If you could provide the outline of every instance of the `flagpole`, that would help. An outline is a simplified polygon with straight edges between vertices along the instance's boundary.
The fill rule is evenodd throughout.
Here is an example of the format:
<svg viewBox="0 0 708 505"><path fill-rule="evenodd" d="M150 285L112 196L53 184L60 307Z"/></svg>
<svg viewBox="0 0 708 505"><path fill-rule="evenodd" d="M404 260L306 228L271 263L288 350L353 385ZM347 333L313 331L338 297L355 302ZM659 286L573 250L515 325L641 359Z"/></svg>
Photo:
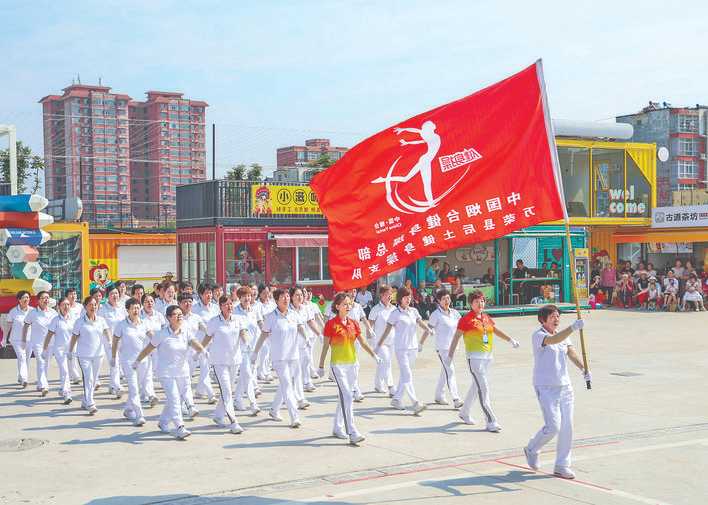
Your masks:
<svg viewBox="0 0 708 505"><path fill-rule="evenodd" d="M563 209L566 240L567 255L570 263L571 290L576 309L576 315L578 320L582 319L577 290L575 264L571 241L569 216L566 208L559 163L555 143L555 136L547 100L545 81L543 74L542 60L540 58L536 63L537 74L540 86L549 145L552 162L555 181ZM580 333L581 352L584 371L589 372L587 353L586 348L583 330L581 328ZM587 380L586 387L589 391L592 388L591 381Z"/></svg>

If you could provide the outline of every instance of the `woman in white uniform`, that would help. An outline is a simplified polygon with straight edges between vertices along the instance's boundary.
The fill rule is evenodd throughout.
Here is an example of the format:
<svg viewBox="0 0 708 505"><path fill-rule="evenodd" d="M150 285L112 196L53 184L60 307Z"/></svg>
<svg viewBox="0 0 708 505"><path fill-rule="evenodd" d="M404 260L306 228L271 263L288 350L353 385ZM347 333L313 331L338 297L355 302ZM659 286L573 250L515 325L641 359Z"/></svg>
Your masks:
<svg viewBox="0 0 708 505"><path fill-rule="evenodd" d="M167 324L165 317L160 312L155 309L155 301L153 295L149 294L143 294L141 298L142 306L140 317L145 323L149 331L154 335ZM141 400L149 402L151 407L154 407L158 402L155 392L154 385L154 378L158 373L158 353L152 353L149 358L146 364L147 368L144 384L141 384ZM145 341L145 346L149 342L149 338Z"/></svg>
<svg viewBox="0 0 708 505"><path fill-rule="evenodd" d="M395 392L393 383L392 364L392 342L395 337L395 328L391 329L389 334L381 346L377 346L377 342L382 336L386 328L388 320L392 312L396 310L396 306L391 303L392 293L392 288L385 284L380 286L378 291L379 297L379 301L371 310L368 317L370 323L373 327L372 337L369 342L371 347L377 349L376 353L381 359L377 365L374 382L374 388L376 392L383 393L388 392L390 398L393 398Z"/></svg>
<svg viewBox="0 0 708 505"><path fill-rule="evenodd" d="M23 340L28 343L27 351L29 356L30 350L34 355L36 360L37 380L36 390L41 392L41 396L45 397L48 393L47 366L43 351L43 346L47 333L49 325L57 314L57 312L49 306L50 294L45 291L41 291L37 294L38 302L38 306L29 312L25 319L23 334Z"/></svg>
<svg viewBox="0 0 708 505"><path fill-rule="evenodd" d="M410 306L411 298L411 293L407 288L403 287L397 291L398 307L390 315L383 334L377 344L377 350L379 350L391 331L395 328L394 350L399 364L399 383L391 403L393 407L399 410L404 410L403 397L406 393L412 401L412 410L416 416L428 408L417 399L413 382L412 370L420 347L417 337L417 327L422 328L424 332L423 339L425 339L430 330L416 309Z"/></svg>
<svg viewBox="0 0 708 505"><path fill-rule="evenodd" d="M321 345L323 342L323 337L322 332L325 322L324 317L320 309L319 305L312 301L313 293L311 289L303 287L304 304L310 312L318 329L317 333ZM314 366L314 356L311 361L310 376L311 379L318 379L318 371ZM313 352L314 348L310 350Z"/></svg>
<svg viewBox="0 0 708 505"><path fill-rule="evenodd" d="M125 306L119 303L119 292L116 286L111 286L107 293L107 302L101 305L98 311L98 315L103 318L108 325L111 335L113 335L118 323L127 317ZM110 394L115 396L116 400L122 398L122 390L120 382L120 371L118 367L111 363L110 370L110 380L109 384L110 390ZM112 353L112 340L103 340L103 345L106 357L110 360Z"/></svg>
<svg viewBox="0 0 708 505"><path fill-rule="evenodd" d="M103 341L112 339L112 335L106 322L102 317L97 315L98 304L94 297L87 297L84 301L85 314L77 320L72 331L72 338L70 344L70 352L76 354L81 369L83 386L82 408L87 409L92 416L98 411L95 405L94 395L103 357Z"/></svg>
<svg viewBox="0 0 708 505"><path fill-rule="evenodd" d="M133 369L132 365L153 334L149 329L147 324L140 318L141 306L137 300L130 298L125 303L127 315L126 319L118 323L114 332L113 337L111 365L114 366L119 352L120 358L120 366L123 372L128 388L128 396L123 413L125 418L132 421L135 426L143 426L145 421L140 398L141 385L148 380L152 381L152 376L148 377L149 367L149 360L140 363L138 369Z"/></svg>
<svg viewBox="0 0 708 505"><path fill-rule="evenodd" d="M304 337L304 328L300 318L290 307L290 297L288 291L281 289L277 289L272 293L276 303L276 309L267 314L264 318L262 334L259 338L251 359L253 364L265 341L270 341L270 356L274 367L278 375L279 385L268 416L273 420L280 421L282 420L278 412L284 401L290 414L291 428L299 428L301 424L298 413L298 406L293 387L294 379L298 369L299 355L298 340Z"/></svg>
<svg viewBox="0 0 708 505"><path fill-rule="evenodd" d="M539 453L545 445L557 436L557 445L554 475L567 479L574 479L575 475L571 468L571 452L573 433L573 420L574 398L572 384L568 373L567 364L568 358L580 369L586 382L591 381L590 372L585 369L570 339L570 335L584 327L584 321L578 318L566 329L558 331L560 320L560 310L554 305L547 305L539 309L538 319L542 326L532 335L532 344L534 356L533 384L544 419L544 425L529 442L524 451L529 468L539 470Z"/></svg>
<svg viewBox="0 0 708 505"><path fill-rule="evenodd" d="M77 299L77 292L75 288L67 288L64 295L67 299L69 303L69 308L70 328L72 328L76 321L80 318L83 313L83 305ZM68 365L71 383L74 384L81 384L81 372L76 358L75 358L68 360Z"/></svg>
<svg viewBox="0 0 708 505"><path fill-rule="evenodd" d="M359 342L360 346L378 362L380 359L362 337L360 326L348 316L353 302L349 294L343 292L336 295L332 304L336 315L326 323L324 330L324 344L320 355L318 376L324 377L324 364L328 351L332 350L330 362L333 376L338 389L339 400L334 417L333 436L343 439L349 438L350 444L357 444L363 441L364 437L355 426L353 415L354 385L358 371L355 341Z"/></svg>
<svg viewBox="0 0 708 505"><path fill-rule="evenodd" d="M272 382L272 365L270 355L270 341L266 340L261 348L257 357L257 368L256 366L257 379L267 383ZM270 287L266 286L260 286L257 300L253 306L259 313L260 319L264 320L266 315L275 310L276 304L271 295Z"/></svg>
<svg viewBox="0 0 708 505"><path fill-rule="evenodd" d="M241 320L233 315L233 302L229 296L222 295L219 300L220 314L209 321L206 330L206 334L202 343L202 347L206 348L211 344L210 351L208 356L220 393L219 401L213 415L213 421L221 427L227 427L231 433L240 434L243 430L236 418L233 396L233 385L236 379L237 362L241 360L240 345L246 338L247 329L241 325Z"/></svg>
<svg viewBox="0 0 708 505"><path fill-rule="evenodd" d="M310 371L312 367L312 350L316 339L319 335L319 329L314 320L315 316L307 304L304 303L304 296L303 289L299 287L293 287L289 290L291 302L291 307L299 316L305 332L305 338L299 340L299 352L300 356L299 369L295 383L296 394L298 398L299 408L306 408L309 404L304 396L304 392L314 392L316 389L312 381Z"/></svg>
<svg viewBox="0 0 708 505"><path fill-rule="evenodd" d="M436 293L438 306L429 317L428 325L435 333L435 347L442 369L436 388L435 397L435 403L442 405L450 404L445 397L445 388L446 386L453 400L453 404L456 409L462 407L463 403L460 399L456 380L454 363L449 358L449 350L461 316L459 312L451 307L451 296L444 288ZM421 341L421 346L425 343L425 337Z"/></svg>
<svg viewBox="0 0 708 505"><path fill-rule="evenodd" d="M29 357L32 353L28 349L26 341L23 341L23 332L25 319L31 309L30 304L30 296L29 292L22 290L17 293L16 297L18 304L10 310L7 316L7 324L10 325L9 336L9 341L15 352L17 364L17 381L23 388L27 388L28 377Z"/></svg>
<svg viewBox="0 0 708 505"><path fill-rule="evenodd" d="M58 366L60 374L60 394L64 400L65 405L72 403L72 394L70 381L68 356L73 326L73 322L69 312L70 306L68 298L64 297L58 303L58 313L49 324L48 331L43 344L43 355L44 361L48 364L50 356L54 357Z"/></svg>
<svg viewBox="0 0 708 505"><path fill-rule="evenodd" d="M243 396L247 397L250 403L251 415L256 416L261 410L257 403L256 396L256 389L257 383L255 373L251 361L251 354L261 332L262 321L252 303L252 289L247 286L242 286L237 289L236 295L240 303L234 310L234 316L239 319L240 326L247 330L241 351L242 358L239 373L238 383L235 392L235 409L241 411L246 410L243 404Z"/></svg>
<svg viewBox="0 0 708 505"><path fill-rule="evenodd" d="M187 390L190 386L189 368L187 362L189 347L193 348L200 352L205 351L193 333L182 327L182 311L178 306L172 305L166 308L167 325L150 338L150 343L141 351L132 366L136 370L143 359L156 349L159 355L159 377L166 396L165 405L158 421L158 428L165 433L172 433L175 438L183 439L192 434L184 426L181 404L187 397ZM194 406L189 404L190 410ZM175 429L171 430L173 424Z"/></svg>

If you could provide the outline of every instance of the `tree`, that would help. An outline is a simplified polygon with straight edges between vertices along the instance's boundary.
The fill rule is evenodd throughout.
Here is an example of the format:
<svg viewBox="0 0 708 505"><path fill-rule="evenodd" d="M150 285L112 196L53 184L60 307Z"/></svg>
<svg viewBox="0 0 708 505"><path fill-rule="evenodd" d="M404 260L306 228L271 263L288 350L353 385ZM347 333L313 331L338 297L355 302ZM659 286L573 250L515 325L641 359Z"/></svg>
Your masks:
<svg viewBox="0 0 708 505"><path fill-rule="evenodd" d="M263 177L262 172L262 166L257 163L252 163L246 175L246 179L252 181L261 181Z"/></svg>
<svg viewBox="0 0 708 505"><path fill-rule="evenodd" d="M330 157L327 153L323 153L317 158L319 159L312 161L307 165L314 168L319 168L318 172L329 167L335 163Z"/></svg>
<svg viewBox="0 0 708 505"><path fill-rule="evenodd" d="M42 157L38 155L34 155L30 147L24 145L21 141L17 141L16 145L17 155L17 168L18 194L27 193L33 194L39 190L41 183L40 173L44 172L44 161ZM0 168L3 182L10 183L10 168L9 149L0 150Z"/></svg>
<svg viewBox="0 0 708 505"><path fill-rule="evenodd" d="M226 179L232 181L237 181L244 180L246 173L246 164L238 164L229 169L226 175Z"/></svg>

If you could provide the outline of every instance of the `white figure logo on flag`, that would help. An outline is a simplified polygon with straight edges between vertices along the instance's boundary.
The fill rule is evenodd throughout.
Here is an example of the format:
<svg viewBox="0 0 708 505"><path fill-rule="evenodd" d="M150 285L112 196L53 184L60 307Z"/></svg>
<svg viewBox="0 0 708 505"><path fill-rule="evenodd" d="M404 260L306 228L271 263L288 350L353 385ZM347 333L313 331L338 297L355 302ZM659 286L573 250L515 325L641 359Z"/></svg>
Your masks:
<svg viewBox="0 0 708 505"><path fill-rule="evenodd" d="M436 126L434 122L429 120L424 122L420 128L393 128L396 135L403 133L413 133L419 136L421 140L399 140L401 146L424 144L428 147L426 152L422 154L406 175L393 175L396 167L403 156L399 156L391 165L386 176L377 178L371 182L375 184L384 183L386 188L386 198L389 205L396 211L407 214L426 212L436 207L465 177L470 169L470 163L483 157L474 149L468 148L451 155L441 156L437 159L441 174L465 166L465 171L444 192L434 197L432 184L433 172L433 165L441 145L441 137L435 132ZM413 189L408 184L416 175L420 175L420 180L425 200L418 200L409 195ZM401 196L399 189L409 194Z"/></svg>

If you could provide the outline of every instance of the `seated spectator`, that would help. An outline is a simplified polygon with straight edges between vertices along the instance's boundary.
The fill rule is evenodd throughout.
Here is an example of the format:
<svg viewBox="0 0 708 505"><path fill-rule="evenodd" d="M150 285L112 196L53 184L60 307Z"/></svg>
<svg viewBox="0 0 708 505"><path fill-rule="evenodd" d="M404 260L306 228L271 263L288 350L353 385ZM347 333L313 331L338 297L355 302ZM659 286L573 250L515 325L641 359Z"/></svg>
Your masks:
<svg viewBox="0 0 708 505"><path fill-rule="evenodd" d="M644 309L656 310L657 306L659 306L661 301L661 288L655 276L651 276L648 280L648 284L647 288L641 291L638 296L641 306ZM645 293L645 296L640 296Z"/></svg>
<svg viewBox="0 0 708 505"><path fill-rule="evenodd" d="M464 283L466 278L466 274L464 268L456 268L454 276L459 279Z"/></svg>
<svg viewBox="0 0 708 505"><path fill-rule="evenodd" d="M631 277L634 275L635 271L631 266L631 262L629 261L625 261L623 266L620 272L621 276L623 274L627 274Z"/></svg>
<svg viewBox="0 0 708 505"><path fill-rule="evenodd" d="M494 284L495 280L494 269L491 267L489 267L486 274L482 277L482 282L486 284Z"/></svg>
<svg viewBox="0 0 708 505"><path fill-rule="evenodd" d="M699 311L705 311L701 289L701 284L696 275L695 272L690 272L689 278L686 282L685 292L683 296L681 309L685 311L687 306L690 306L692 310Z"/></svg>
<svg viewBox="0 0 708 505"><path fill-rule="evenodd" d="M634 275L635 283L639 278L640 280L642 273L646 274L646 279L648 284L648 281L649 275L645 265L641 260L638 264L637 268L634 273Z"/></svg>
<svg viewBox="0 0 708 505"><path fill-rule="evenodd" d="M664 299L663 301L665 309L671 311L675 311L678 305L678 301L679 283L673 270L669 270L665 279L664 280Z"/></svg>
<svg viewBox="0 0 708 505"><path fill-rule="evenodd" d="M635 287L637 291L641 291L647 289L649 284L649 278L647 274L646 270L643 270L640 275L636 277L635 283ZM639 272L639 270L636 271Z"/></svg>
<svg viewBox="0 0 708 505"><path fill-rule="evenodd" d="M599 295L602 295L603 300L605 299L604 294L601 287L601 279L600 275L595 275L593 278L591 283L589 287L589 291L590 295L594 296L594 298L597 302L602 303L599 299Z"/></svg>
<svg viewBox="0 0 708 505"><path fill-rule="evenodd" d="M651 277L657 277L657 272L654 267L653 263L649 262L646 266L647 272L648 277L651 279Z"/></svg>
<svg viewBox="0 0 708 505"><path fill-rule="evenodd" d="M546 273L547 277L559 279L560 277L560 272L558 264L556 262L552 262L550 268Z"/></svg>
<svg viewBox="0 0 708 505"><path fill-rule="evenodd" d="M462 283L459 278L456 278L454 282L452 283L451 296L452 303L455 308L462 307L466 306L466 299L464 289Z"/></svg>
<svg viewBox="0 0 708 505"><path fill-rule="evenodd" d="M453 271L452 273L450 266L448 262L444 262L442 267L439 273L438 274L438 278L443 282L450 282L452 281L448 279L450 279L454 277Z"/></svg>
<svg viewBox="0 0 708 505"><path fill-rule="evenodd" d="M602 269L601 264L599 260L593 260L591 267L591 277L589 278L593 279L597 276L600 276L601 270Z"/></svg>
<svg viewBox="0 0 708 505"><path fill-rule="evenodd" d="M670 269L673 271L674 276L678 279L679 279L683 278L685 270L680 259L676 258L674 266Z"/></svg>
<svg viewBox="0 0 708 505"><path fill-rule="evenodd" d="M625 307L623 308L628 308L632 301L632 298L634 294L634 283L629 273L623 273L621 278L617 287L617 291L619 298L620 303Z"/></svg>

